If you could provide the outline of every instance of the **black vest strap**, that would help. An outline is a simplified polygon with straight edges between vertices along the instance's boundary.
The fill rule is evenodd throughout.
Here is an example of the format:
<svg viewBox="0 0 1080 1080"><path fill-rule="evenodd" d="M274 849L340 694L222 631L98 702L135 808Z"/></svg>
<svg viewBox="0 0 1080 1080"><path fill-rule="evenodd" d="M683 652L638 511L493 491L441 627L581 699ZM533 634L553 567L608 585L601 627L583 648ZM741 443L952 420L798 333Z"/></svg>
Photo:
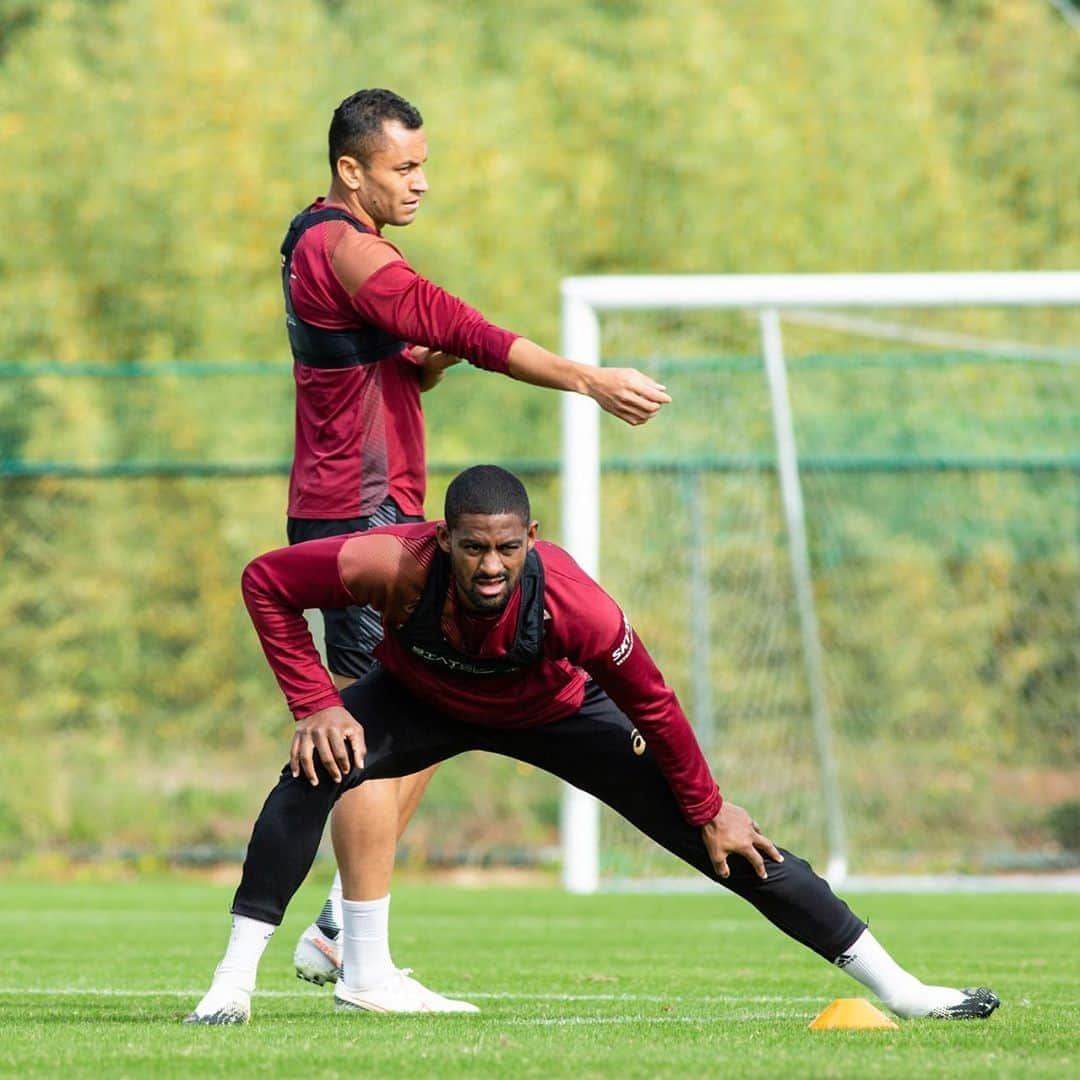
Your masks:
<svg viewBox="0 0 1080 1080"><path fill-rule="evenodd" d="M514 644L504 656L485 658L469 657L453 648L442 633L441 624L444 605L450 581L450 557L437 546L435 554L423 592L417 606L404 624L393 631L405 647L419 659L442 670L466 676L485 677L512 673L541 660L544 629L544 577L542 564L535 550L528 551L518 586L522 591Z"/></svg>
<svg viewBox="0 0 1080 1080"><path fill-rule="evenodd" d="M369 364L400 353L406 344L378 327L367 326L353 330L331 331L316 327L301 320L294 310L289 287L292 254L303 233L322 222L333 220L345 221L358 231L367 233L372 231L345 211L335 207L326 207L313 211L304 211L294 217L282 244L282 281L286 314L286 322L292 354L296 361L309 367L335 369Z"/></svg>

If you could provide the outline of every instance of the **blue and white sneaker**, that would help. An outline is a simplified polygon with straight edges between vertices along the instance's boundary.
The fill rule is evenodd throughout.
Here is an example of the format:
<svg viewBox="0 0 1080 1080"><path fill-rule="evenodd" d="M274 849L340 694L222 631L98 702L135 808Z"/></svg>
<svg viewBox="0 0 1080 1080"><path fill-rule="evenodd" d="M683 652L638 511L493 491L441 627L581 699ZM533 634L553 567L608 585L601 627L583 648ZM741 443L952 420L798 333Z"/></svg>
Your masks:
<svg viewBox="0 0 1080 1080"><path fill-rule="evenodd" d="M341 946L341 933L336 940L328 937L317 924L311 924L301 936L294 951L293 960L297 977L320 986L329 983L335 983L341 976L342 953Z"/></svg>

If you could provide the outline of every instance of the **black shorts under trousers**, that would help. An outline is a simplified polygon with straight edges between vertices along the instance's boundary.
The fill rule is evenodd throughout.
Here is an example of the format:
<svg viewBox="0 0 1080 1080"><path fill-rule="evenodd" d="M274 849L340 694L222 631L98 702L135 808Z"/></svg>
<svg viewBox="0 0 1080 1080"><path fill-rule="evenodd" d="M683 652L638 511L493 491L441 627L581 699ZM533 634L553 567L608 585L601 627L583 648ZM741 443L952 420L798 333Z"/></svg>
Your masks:
<svg viewBox="0 0 1080 1080"><path fill-rule="evenodd" d="M761 880L742 856L729 856L730 877L721 880L713 867L699 829L687 823L648 746L643 749L635 727L596 684L590 682L580 711L562 720L524 730L495 729L453 720L418 699L379 665L368 675L342 692L345 705L365 729L366 767L353 770L336 785L318 764L319 785L314 787L303 777L293 779L287 765L266 801L254 827L232 912L276 924L313 863L331 807L343 792L369 779L405 776L465 752L479 750L502 754L548 771L606 803L653 840L715 881L747 900L781 930L831 962L854 942L866 927L807 862L784 850L784 863L767 862L768 880Z"/></svg>

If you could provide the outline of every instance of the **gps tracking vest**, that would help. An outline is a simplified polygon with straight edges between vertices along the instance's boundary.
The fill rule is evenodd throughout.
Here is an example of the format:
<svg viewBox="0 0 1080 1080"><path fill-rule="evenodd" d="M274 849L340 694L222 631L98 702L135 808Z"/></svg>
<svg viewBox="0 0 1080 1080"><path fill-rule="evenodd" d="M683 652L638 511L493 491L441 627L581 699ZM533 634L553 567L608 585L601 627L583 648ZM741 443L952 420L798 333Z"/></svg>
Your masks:
<svg viewBox="0 0 1080 1080"><path fill-rule="evenodd" d="M367 365L401 352L406 344L374 325L348 330L326 330L306 323L297 316L292 303L289 286L292 254L301 237L308 229L330 220L345 221L359 232L370 233L369 229L345 211L335 208L325 208L313 211L303 211L294 217L281 247L282 263L282 276L287 328L292 355L297 362L312 368L335 369Z"/></svg>
<svg viewBox="0 0 1080 1080"><path fill-rule="evenodd" d="M474 677L486 677L514 673L541 660L544 629L544 577L542 564L534 549L528 552L518 586L522 593L513 646L506 654L494 657L476 658L461 653L448 642L441 630L442 615L450 579L450 557L437 545L428 577L418 604L406 622L392 631L404 647L420 660L443 671Z"/></svg>

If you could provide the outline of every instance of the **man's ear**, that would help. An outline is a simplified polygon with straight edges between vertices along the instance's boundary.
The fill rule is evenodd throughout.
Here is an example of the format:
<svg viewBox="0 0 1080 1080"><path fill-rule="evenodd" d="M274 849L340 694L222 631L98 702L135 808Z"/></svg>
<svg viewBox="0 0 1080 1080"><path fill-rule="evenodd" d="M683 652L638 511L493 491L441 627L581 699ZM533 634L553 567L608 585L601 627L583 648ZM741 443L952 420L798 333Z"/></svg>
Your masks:
<svg viewBox="0 0 1080 1080"><path fill-rule="evenodd" d="M529 523L527 531L527 542L528 548L530 551L533 547L537 538L538 532L538 521L534 520Z"/></svg>
<svg viewBox="0 0 1080 1080"><path fill-rule="evenodd" d="M449 554L451 549L450 533L444 521L436 523L436 539L439 546L445 553Z"/></svg>
<svg viewBox="0 0 1080 1080"><path fill-rule="evenodd" d="M361 188L363 167L358 160L348 155L342 155L336 161L336 173L342 184L351 191L355 191Z"/></svg>

